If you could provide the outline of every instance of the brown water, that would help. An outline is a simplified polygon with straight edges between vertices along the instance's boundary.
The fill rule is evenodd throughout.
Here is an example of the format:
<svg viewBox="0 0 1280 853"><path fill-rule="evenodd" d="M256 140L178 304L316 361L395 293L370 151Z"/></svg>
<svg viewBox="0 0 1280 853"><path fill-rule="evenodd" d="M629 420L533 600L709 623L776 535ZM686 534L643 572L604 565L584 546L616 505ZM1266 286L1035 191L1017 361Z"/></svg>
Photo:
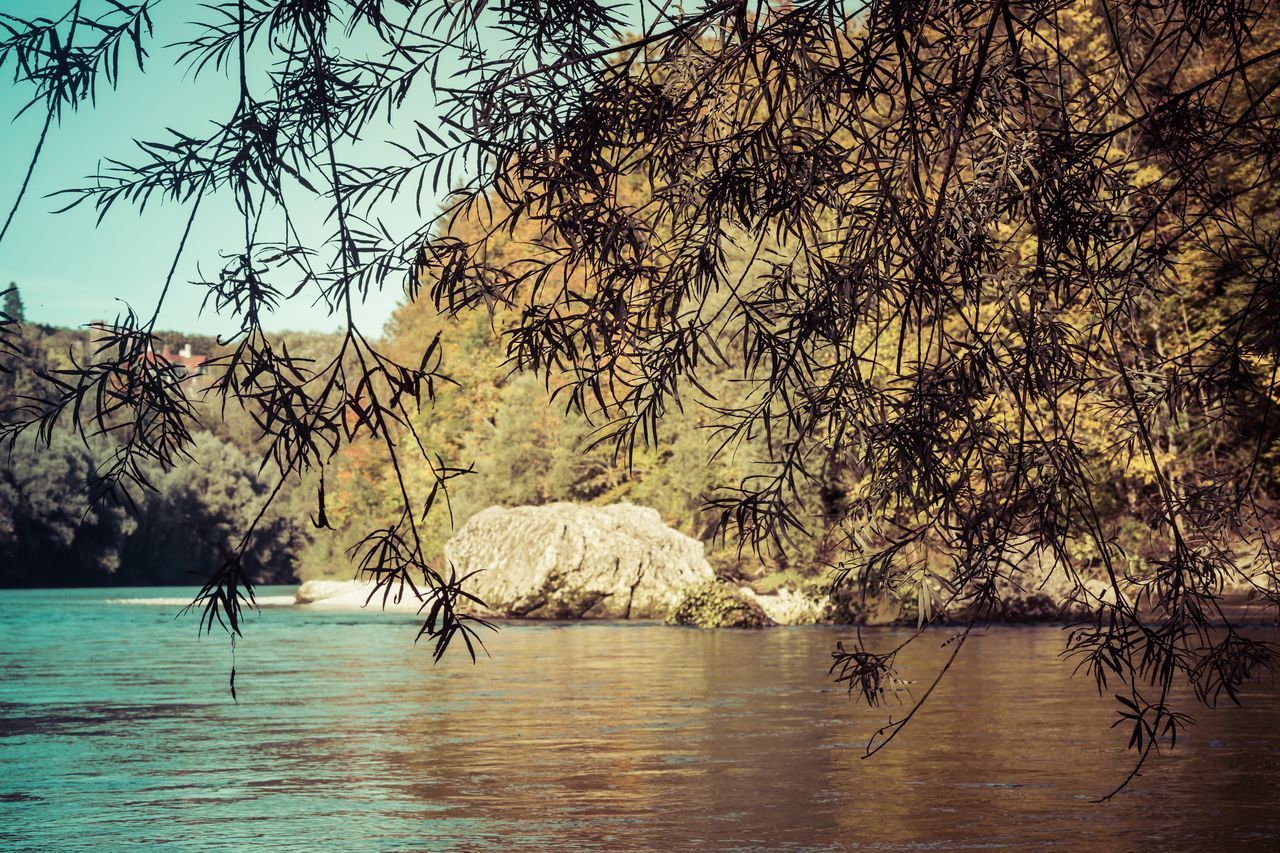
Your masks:
<svg viewBox="0 0 1280 853"><path fill-rule="evenodd" d="M1268 849L1280 843L1280 691L1271 683L1247 691L1245 707L1195 711L1199 724L1112 803L1092 803L1123 777L1132 759L1120 729L1111 730L1114 707L1057 657L1064 636L1057 628L1005 628L974 636L925 710L888 749L864 761L864 742L887 714L855 704L826 678L830 649L849 630L817 628L709 632L638 624L511 625L489 642L493 660L432 666L426 649L411 646L413 624L400 617L265 611L237 651L239 705L225 695L226 643L194 640L194 624L172 619L173 605L106 605L106 592L0 593L0 648L7 674L0 684L0 846L15 848L123 847L140 843L182 846L404 850L428 848L1005 849L1140 850ZM946 654L941 633L923 637L905 669L906 678L926 680ZM872 642L892 643L898 633L863 633Z"/></svg>

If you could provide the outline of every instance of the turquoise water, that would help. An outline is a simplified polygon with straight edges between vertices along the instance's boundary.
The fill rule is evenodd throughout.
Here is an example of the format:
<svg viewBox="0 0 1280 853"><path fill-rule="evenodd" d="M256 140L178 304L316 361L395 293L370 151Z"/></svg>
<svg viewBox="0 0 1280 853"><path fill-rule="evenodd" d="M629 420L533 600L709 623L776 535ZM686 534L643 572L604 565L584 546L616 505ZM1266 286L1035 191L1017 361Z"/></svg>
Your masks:
<svg viewBox="0 0 1280 853"><path fill-rule="evenodd" d="M269 607L252 618L236 651L238 705L227 694L231 647L222 636L197 640L194 619L173 617L192 590L0 591L0 848L113 850L134 847L394 850L505 848L951 849L1052 847L1097 850L1266 848L1280 840L1280 695L1270 682L1249 690L1245 708L1195 712L1201 724L1113 803L1092 804L1127 768L1123 734L1109 728L1113 707L1058 659L1060 629L996 629L974 638L928 707L887 751L863 761L863 744L885 715L851 702L825 679L830 647L848 630L823 627L750 632L704 632L646 624L513 624L488 642L493 657L474 666L458 656L434 667L411 618L374 613L338 614ZM923 680L944 654L939 633L908 661L907 677Z"/></svg>

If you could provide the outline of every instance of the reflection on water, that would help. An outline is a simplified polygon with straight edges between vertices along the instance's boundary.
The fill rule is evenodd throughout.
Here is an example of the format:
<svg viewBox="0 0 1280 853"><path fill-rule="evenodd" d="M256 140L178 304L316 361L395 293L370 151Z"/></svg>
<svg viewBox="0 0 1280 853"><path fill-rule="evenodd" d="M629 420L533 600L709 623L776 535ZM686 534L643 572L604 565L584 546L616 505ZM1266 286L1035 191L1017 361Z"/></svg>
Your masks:
<svg viewBox="0 0 1280 853"><path fill-rule="evenodd" d="M1121 777L1130 758L1119 730L1109 730L1113 708L1055 657L1063 638L1059 629L1001 629L973 638L925 712L884 752L863 761L864 741L886 717L852 702L826 680L830 648L849 632L833 628L714 633L639 624L510 625L488 642L493 657L473 667L460 656L432 667L428 650L411 646L414 624L407 617L265 610L236 649L238 706L226 694L229 645L219 637L196 641L194 620L174 620L175 606L107 604L117 591L0 591L0 846L62 849L168 843L213 848L271 847L369 849L521 847L676 848L944 848L1056 846L1091 850L1260 848L1280 837L1280 695L1271 683L1249 690L1244 708L1197 712L1201 724L1112 804L1089 802ZM941 633L920 643L905 676L924 680L944 655ZM184 590L131 592L134 598L181 599Z"/></svg>

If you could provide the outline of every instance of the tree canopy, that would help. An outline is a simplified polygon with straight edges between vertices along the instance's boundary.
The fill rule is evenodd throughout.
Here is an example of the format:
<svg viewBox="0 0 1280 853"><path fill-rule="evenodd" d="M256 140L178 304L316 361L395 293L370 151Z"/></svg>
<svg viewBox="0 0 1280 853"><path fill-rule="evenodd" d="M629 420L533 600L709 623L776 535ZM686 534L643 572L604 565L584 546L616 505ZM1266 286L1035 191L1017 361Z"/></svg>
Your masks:
<svg viewBox="0 0 1280 853"><path fill-rule="evenodd" d="M25 311L20 292L16 284L11 282L9 286L3 293L4 299L4 303L3 312L5 316L19 323L25 319Z"/></svg>
<svg viewBox="0 0 1280 853"><path fill-rule="evenodd" d="M973 626L999 612L1002 592L1038 560L1069 576L1097 616L1069 634L1069 651L1118 701L1141 761L1186 722L1170 701L1180 683L1211 704L1275 663L1275 646L1236 630L1219 606L1224 583L1246 584L1275 611L1274 526L1280 295L1276 162L1280 48L1269 0L831 0L602 3L598 1L220 0L200 7L174 49L186 74L229 74L238 96L212 131L156 128L132 153L104 151L104 169L60 198L111 215L154 202L186 206L189 232L201 203L218 193L236 200L245 228L205 286L209 305L239 321L208 392L251 415L278 481L318 476L316 523L327 524L324 472L347 447L378 448L389 462L395 516L356 544L356 563L388 590L425 597L436 651L475 634L456 606L466 585L431 557L424 529L470 461L448 457L448 436L428 435L419 414L451 380L445 332L477 311L501 331L506 359L589 424L595 445L624 460L658 441L672 413L699 406L721 458L745 443L767 452L710 498L712 516L744 544L765 550L821 534L837 585L915 589L924 625L940 600L970 603ZM5 416L0 434L53 436L60 422L113 444L97 481L127 492L192 453L195 410L179 372L152 357L156 315L150 306L99 328L97 350L66 367L38 372L39 388ZM148 63L154 2L75 3L41 18L5 18L0 59L48 118L30 165L60 116L121 81L121 62ZM443 324L393 348L351 322L351 307L368 289L396 285L433 308ZM346 328L331 355L302 359L262 329L262 318L284 300L321 298ZM270 491L200 595L206 619L236 631ZM893 690L895 650L836 649L838 677L874 703ZM329 211L321 233L304 233L295 212L304 204ZM418 201L418 221L389 222L383 211L406 198ZM882 729L872 749L892 738L914 710Z"/></svg>

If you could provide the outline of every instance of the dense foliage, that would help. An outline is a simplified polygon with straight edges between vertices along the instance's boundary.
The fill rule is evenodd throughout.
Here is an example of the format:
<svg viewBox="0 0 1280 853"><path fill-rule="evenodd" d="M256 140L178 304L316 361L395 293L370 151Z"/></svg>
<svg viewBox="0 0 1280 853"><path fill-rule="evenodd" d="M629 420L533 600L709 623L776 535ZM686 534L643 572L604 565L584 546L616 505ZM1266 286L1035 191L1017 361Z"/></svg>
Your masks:
<svg viewBox="0 0 1280 853"><path fill-rule="evenodd" d="M618 478L614 458L643 467L646 454L701 452L685 417L709 427L720 453L709 519L764 554L808 538L845 588L891 588L914 598L924 623L945 604L965 604L975 625L1001 610L1003 590L1027 581L1031 565L1048 565L1097 616L1068 641L1100 688L1116 690L1140 761L1186 721L1170 704L1179 683L1212 704L1276 662L1275 647L1235 630L1220 607L1223 586L1235 583L1279 605L1273 552L1280 252L1276 182L1280 56L1270 0L914 0L656 3L312 0L223 0L203 7L178 49L192 73L232 72L239 94L212 134L169 131L63 198L107 213L164 199L197 208L212 193L234 197L246 224L209 291L209 303L242 323L221 359L212 392L255 422L277 483L317 477L316 523L328 527L325 484L345 471L377 485L349 493L386 521L359 540L356 563L380 583L442 602L424 628L440 652L468 623L452 608L460 582L433 558L436 520L469 464L447 452L484 446L420 412L447 396L450 346L438 324L497 325L514 378L478 377L480 404L457 412L527 453L501 458L489 491L527 501L566 481L593 494L662 487L663 473ZM147 358L156 320L144 313L105 327L93 357L42 378L44 388L4 420L4 435L53 437L59 419L114 444L103 478L126 491L190 451L196 411L179 376ZM152 2L115 3L90 15L78 0L62 16L9 21L0 57L52 120L118 80L122 44L143 64ZM347 326L330 355L305 360L263 331L261 317L284 299L321 297ZM385 345L351 323L352 300L394 278L430 308ZM236 621L263 523L255 519L201 593L207 620ZM895 650L837 649L845 680L874 702L894 683ZM381 216L392 199L427 200L429 186L444 194L444 212L397 229ZM302 234L290 211L303 202L330 210L324 234ZM532 401L540 385L579 419L546 422ZM609 463L575 450L589 422ZM873 749L895 736L913 711L882 729ZM420 104L434 95L439 120L424 121ZM390 148L366 144L388 126Z"/></svg>
<svg viewBox="0 0 1280 853"><path fill-rule="evenodd" d="M141 470L148 486L132 499L103 476L112 456L112 445L98 436L82 437L69 430L55 427L47 442L17 440L0 465L0 585L63 586L114 584L201 584L235 549L263 499L279 481L254 458L258 434L249 418L222 411L197 396L198 425L186 453L169 468L152 462ZM246 558L246 570L255 582L287 582L296 578L301 560L312 544L311 526L297 501L309 501L310 492L296 484L286 487L261 521L259 539ZM92 347L93 331L28 327L10 341L17 351L4 357L0 374L0 401L11 411L39 386L34 373L60 370ZM198 336L180 338L200 352L216 352L216 341ZM304 349L324 340L323 336L295 337L294 345ZM28 370L12 370L19 363Z"/></svg>

